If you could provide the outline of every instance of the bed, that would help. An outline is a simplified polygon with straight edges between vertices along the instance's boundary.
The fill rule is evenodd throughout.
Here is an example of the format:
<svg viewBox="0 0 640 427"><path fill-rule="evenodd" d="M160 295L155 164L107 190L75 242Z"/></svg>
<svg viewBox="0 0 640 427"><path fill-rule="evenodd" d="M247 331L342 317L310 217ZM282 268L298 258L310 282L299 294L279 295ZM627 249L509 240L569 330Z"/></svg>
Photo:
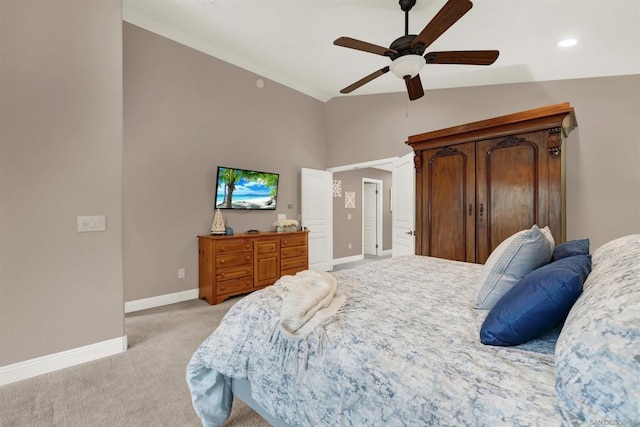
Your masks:
<svg viewBox="0 0 640 427"><path fill-rule="evenodd" d="M525 259L535 258L516 237L532 230L523 230L501 244L484 266L422 256L398 257L332 273L337 285L334 296L344 299L337 311L298 340L280 333L279 327L285 299L278 284L253 293L235 303L216 330L198 347L187 368L187 380L195 410L205 426L220 426L229 415L234 393L271 423L280 426L340 426L499 425L544 426L607 422L640 424L640 235L626 236L603 245L591 255L583 253L585 240L554 246L552 238L536 228L538 243L549 253L525 268L529 273L519 272L510 288L487 309L479 308L484 299L483 286L506 256L507 271L515 266L514 241ZM519 308L526 279L539 295L541 279L547 287L570 262L584 260L575 275L550 296L547 288L543 303L559 297L566 287L573 287L561 313L527 311L513 322L514 313L504 306L511 298ZM506 343L486 331L496 317L515 335L516 343ZM542 318L548 323L531 338L526 329ZM481 342L499 339L491 345ZM509 270L499 276L507 279ZM555 252L563 257L554 261Z"/></svg>

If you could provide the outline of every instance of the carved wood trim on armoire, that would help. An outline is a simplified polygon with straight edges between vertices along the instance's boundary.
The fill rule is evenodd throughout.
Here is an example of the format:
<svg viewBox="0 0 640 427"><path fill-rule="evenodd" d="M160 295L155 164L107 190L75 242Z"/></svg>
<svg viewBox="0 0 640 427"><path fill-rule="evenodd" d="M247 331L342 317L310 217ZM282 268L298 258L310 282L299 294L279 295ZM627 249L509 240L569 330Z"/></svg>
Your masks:
<svg viewBox="0 0 640 427"><path fill-rule="evenodd" d="M416 173L416 254L432 256L469 262L484 263L491 252L505 239L516 232L536 224L540 227L549 226L556 243L565 242L565 171L564 144L567 136L577 125L573 109L568 102L411 136L406 143L413 148Z"/></svg>

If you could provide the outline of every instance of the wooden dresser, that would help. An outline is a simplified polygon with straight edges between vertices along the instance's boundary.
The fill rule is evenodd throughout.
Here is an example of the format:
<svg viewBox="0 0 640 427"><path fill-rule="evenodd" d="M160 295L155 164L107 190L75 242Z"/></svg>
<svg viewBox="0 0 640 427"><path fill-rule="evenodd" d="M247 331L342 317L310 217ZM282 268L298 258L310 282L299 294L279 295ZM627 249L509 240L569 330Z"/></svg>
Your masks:
<svg viewBox="0 0 640 427"><path fill-rule="evenodd" d="M215 236L204 235L198 236L199 246L199 297L205 299L210 304L217 304L232 296L250 292L274 284L282 275L291 275L308 268L308 231L297 231L295 232L275 232L243 233L230 236L225 235Z"/></svg>

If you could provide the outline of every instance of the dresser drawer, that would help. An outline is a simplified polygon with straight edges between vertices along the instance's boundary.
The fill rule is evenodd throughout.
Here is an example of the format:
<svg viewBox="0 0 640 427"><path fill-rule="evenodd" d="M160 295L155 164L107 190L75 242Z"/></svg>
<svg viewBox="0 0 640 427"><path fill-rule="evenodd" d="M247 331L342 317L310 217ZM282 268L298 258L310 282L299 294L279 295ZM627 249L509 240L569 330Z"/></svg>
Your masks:
<svg viewBox="0 0 640 427"><path fill-rule="evenodd" d="M226 267L217 269L216 274L216 279L219 281L234 279L249 276L250 279L252 279L253 271L253 265L248 266L232 267Z"/></svg>
<svg viewBox="0 0 640 427"><path fill-rule="evenodd" d="M306 245L306 235L304 236L299 236L283 237L281 240L281 245L283 248L286 247L299 246Z"/></svg>
<svg viewBox="0 0 640 427"><path fill-rule="evenodd" d="M306 256L302 256L304 257L289 258L283 259L281 261L281 270L285 270L293 268L302 267L306 267L307 263L307 260Z"/></svg>
<svg viewBox="0 0 640 427"><path fill-rule="evenodd" d="M277 253L278 247L278 242L276 241L266 241L262 242L257 242L256 245L257 249L257 253L260 255L265 254L272 254Z"/></svg>
<svg viewBox="0 0 640 427"><path fill-rule="evenodd" d="M228 253L231 253L247 251L252 251L253 247L253 242L248 239L235 239L231 240L218 242L217 241L215 245L216 247L215 251L217 255Z"/></svg>
<svg viewBox="0 0 640 427"><path fill-rule="evenodd" d="M253 261L253 252L242 252L238 253L221 255L217 256L215 260L216 267L228 267L244 265L251 265Z"/></svg>
<svg viewBox="0 0 640 427"><path fill-rule="evenodd" d="M282 248L281 253L281 257L284 258L298 257L302 256L306 256L307 253L306 246L298 246L296 247L290 247Z"/></svg>
<svg viewBox="0 0 640 427"><path fill-rule="evenodd" d="M247 290L248 291L252 290L253 286L253 281L251 277L244 277L236 279L223 281L218 283L216 291L218 295L226 294L231 292L235 292Z"/></svg>

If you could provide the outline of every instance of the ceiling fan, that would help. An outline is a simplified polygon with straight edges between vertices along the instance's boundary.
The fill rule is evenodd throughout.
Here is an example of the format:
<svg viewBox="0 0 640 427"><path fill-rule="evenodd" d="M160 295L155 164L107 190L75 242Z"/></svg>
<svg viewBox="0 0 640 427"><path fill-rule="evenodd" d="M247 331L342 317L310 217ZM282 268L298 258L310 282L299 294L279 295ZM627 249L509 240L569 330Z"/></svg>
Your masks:
<svg viewBox="0 0 640 427"><path fill-rule="evenodd" d="M341 90L343 94L349 93L391 70L398 77L404 79L410 100L416 100L423 96L424 92L419 73L425 64L491 65L499 57L499 51L495 50L453 51L431 52L423 54L427 47L431 44L472 8L472 2L468 0L449 0L429 23L424 28L420 34L416 35L409 34L409 12L415 4L417 0L399 0L401 10L405 12L405 35L398 38L392 42L389 48L384 47L348 37L340 37L334 41L334 45L350 48L388 57L392 60L391 64L374 72Z"/></svg>

